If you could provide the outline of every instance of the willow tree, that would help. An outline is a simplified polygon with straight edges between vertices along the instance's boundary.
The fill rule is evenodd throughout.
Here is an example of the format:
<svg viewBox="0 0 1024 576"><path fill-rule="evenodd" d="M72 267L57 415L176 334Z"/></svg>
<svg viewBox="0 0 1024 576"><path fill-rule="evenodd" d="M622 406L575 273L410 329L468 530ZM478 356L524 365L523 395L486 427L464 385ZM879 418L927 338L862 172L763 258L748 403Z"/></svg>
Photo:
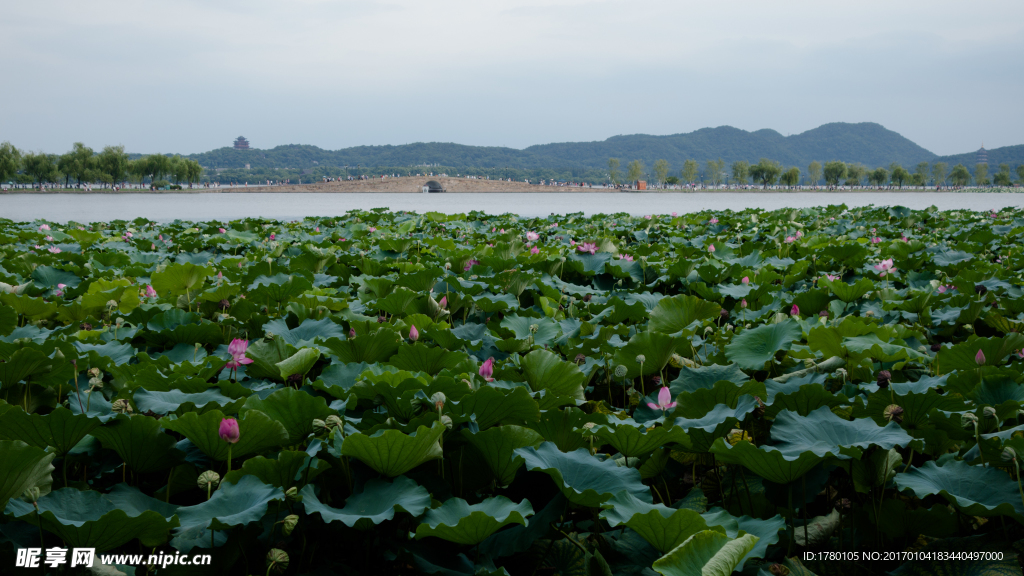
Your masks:
<svg viewBox="0 0 1024 576"><path fill-rule="evenodd" d="M629 163L627 167L627 179L631 182L638 181L644 172L644 166L641 160L634 160Z"/></svg>
<svg viewBox="0 0 1024 576"><path fill-rule="evenodd" d="M609 178L613 184L618 185L619 183L619 172L620 162L618 158L611 158L608 160Z"/></svg>
<svg viewBox="0 0 1024 576"><path fill-rule="evenodd" d="M736 161L731 164L731 170L733 182L736 184L746 184L749 179L749 163L746 161Z"/></svg>
<svg viewBox="0 0 1024 576"><path fill-rule="evenodd" d="M846 163L839 161L833 161L825 163L823 170L823 175L827 185L832 186L838 186L840 181L847 176L848 167Z"/></svg>
<svg viewBox="0 0 1024 576"><path fill-rule="evenodd" d="M725 162L720 159L718 160L708 160L706 164L706 172L707 178L713 186L717 186L723 182L725 175Z"/></svg>
<svg viewBox="0 0 1024 576"><path fill-rule="evenodd" d="M971 182L971 174L965 166L961 164L958 164L951 169L949 176L950 181L956 186L964 187Z"/></svg>
<svg viewBox="0 0 1024 576"><path fill-rule="evenodd" d="M749 172L754 181L762 184L763 188L767 189L768 186L774 185L782 173L782 167L778 162L762 158L758 163L750 167Z"/></svg>
<svg viewBox="0 0 1024 576"><path fill-rule="evenodd" d="M0 182L4 182L13 179L21 165L21 152L9 142L0 143Z"/></svg>
<svg viewBox="0 0 1024 576"><path fill-rule="evenodd" d="M811 184L816 186L820 180L822 175L822 167L819 161L812 161L808 167L807 175L808 179Z"/></svg>
<svg viewBox="0 0 1024 576"><path fill-rule="evenodd" d="M937 162L932 167L932 178L937 187L944 185L947 178L947 164L944 162Z"/></svg>
<svg viewBox="0 0 1024 576"><path fill-rule="evenodd" d="M663 159L658 159L653 166L653 170L656 182L660 185L664 183L667 177L669 170L669 163Z"/></svg>
<svg viewBox="0 0 1024 576"><path fill-rule="evenodd" d="M697 180L699 173L699 164L694 160L687 159L684 163L684 165L681 171L682 181L692 184Z"/></svg>

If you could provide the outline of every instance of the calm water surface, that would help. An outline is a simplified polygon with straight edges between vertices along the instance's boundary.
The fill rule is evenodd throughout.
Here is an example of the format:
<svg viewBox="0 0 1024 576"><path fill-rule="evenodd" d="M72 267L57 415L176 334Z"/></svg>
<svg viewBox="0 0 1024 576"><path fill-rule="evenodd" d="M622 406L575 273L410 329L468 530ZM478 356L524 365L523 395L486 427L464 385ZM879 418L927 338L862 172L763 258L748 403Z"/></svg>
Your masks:
<svg viewBox="0 0 1024 576"><path fill-rule="evenodd" d="M750 193L728 192L704 193L552 193L517 194L489 193L427 194L250 193L140 194L16 194L0 195L0 217L18 221L35 220L93 222L142 217L161 222L176 220L230 220L248 217L265 217L286 220L300 219L309 216L338 216L355 209L366 210L379 207L420 212L460 213L476 210L492 214L513 213L531 217L559 213L582 212L587 215L623 212L636 215L697 212L704 210L741 210L749 207L770 210L788 207L799 208L845 203L849 207L872 205L898 205L919 209L934 205L943 210L961 209L986 210L1024 206L1024 194L921 193Z"/></svg>

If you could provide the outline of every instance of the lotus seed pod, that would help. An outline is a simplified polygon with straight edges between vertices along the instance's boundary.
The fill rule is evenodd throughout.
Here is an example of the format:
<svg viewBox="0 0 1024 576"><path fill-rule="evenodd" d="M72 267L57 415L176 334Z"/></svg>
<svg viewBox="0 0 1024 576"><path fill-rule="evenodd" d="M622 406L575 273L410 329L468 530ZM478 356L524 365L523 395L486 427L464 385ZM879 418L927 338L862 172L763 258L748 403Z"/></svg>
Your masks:
<svg viewBox="0 0 1024 576"><path fill-rule="evenodd" d="M772 576L789 576L790 572L789 568L781 564L776 563L770 566L769 571Z"/></svg>
<svg viewBox="0 0 1024 576"><path fill-rule="evenodd" d="M453 421L451 417L447 415L442 415L439 420L447 429L451 430L453 427Z"/></svg>
<svg viewBox="0 0 1024 576"><path fill-rule="evenodd" d="M325 427L329 428L341 428L343 425L343 419L337 415L329 415L324 421Z"/></svg>
<svg viewBox="0 0 1024 576"><path fill-rule="evenodd" d="M966 413L961 416L961 427L967 427L971 425L977 425L978 419L976 415L972 413Z"/></svg>
<svg viewBox="0 0 1024 576"><path fill-rule="evenodd" d="M619 378L623 378L627 375L628 371L627 367L623 365L619 365L615 367L614 373L615 377Z"/></svg>
<svg viewBox="0 0 1024 576"><path fill-rule="evenodd" d="M594 422L588 422L583 425L583 428L589 430L593 428L594 428L595 424Z"/></svg>
<svg viewBox="0 0 1024 576"><path fill-rule="evenodd" d="M995 408L990 406L986 406L983 410L983 414L986 419L995 419L997 415L997 412Z"/></svg>
<svg viewBox="0 0 1024 576"><path fill-rule="evenodd" d="M285 517L282 523L282 533L286 536L290 535L299 522L299 516L293 514Z"/></svg>
<svg viewBox="0 0 1024 576"><path fill-rule="evenodd" d="M883 412L883 416L889 421L895 422L898 424L902 422L902 414L904 413L904 409L897 405L893 404L886 407Z"/></svg>
<svg viewBox="0 0 1024 576"><path fill-rule="evenodd" d="M1001 453L1001 457L1002 461L1006 462L1010 462L1016 460L1016 453L1012 447L1005 447Z"/></svg>
<svg viewBox="0 0 1024 576"><path fill-rule="evenodd" d="M276 548L271 550L267 555L267 567L274 567L276 572L283 573L288 568L289 562L289 555L284 551Z"/></svg>
<svg viewBox="0 0 1024 576"><path fill-rule="evenodd" d="M293 486L286 491L285 494L287 500L294 503L301 502L302 496L298 494L298 489Z"/></svg>
<svg viewBox="0 0 1024 576"><path fill-rule="evenodd" d="M532 324L528 327L531 333L536 333L539 329L539 325L537 324Z"/></svg>
<svg viewBox="0 0 1024 576"><path fill-rule="evenodd" d="M133 411L132 407L130 403L127 399L118 399L113 402L111 406L112 411L116 413L123 414L131 414Z"/></svg>
<svg viewBox="0 0 1024 576"><path fill-rule="evenodd" d="M315 418L312 422L313 429L316 434L320 434L328 431L325 421L317 418Z"/></svg>
<svg viewBox="0 0 1024 576"><path fill-rule="evenodd" d="M103 380L98 377L92 377L88 382L90 386L96 389L103 389Z"/></svg>
<svg viewBox="0 0 1024 576"><path fill-rule="evenodd" d="M669 361L671 365L677 368L681 366L683 359L678 353L674 353L670 356Z"/></svg>
<svg viewBox="0 0 1024 576"><path fill-rule="evenodd" d="M646 360L645 356L641 354L637 355L635 359L637 363L641 364L645 362Z"/></svg>
<svg viewBox="0 0 1024 576"><path fill-rule="evenodd" d="M965 324L962 326L965 331L969 333L974 333L974 326L971 324Z"/></svg>
<svg viewBox="0 0 1024 576"><path fill-rule="evenodd" d="M109 300L107 303L107 307L110 308L117 308L119 303L115 300Z"/></svg>
<svg viewBox="0 0 1024 576"><path fill-rule="evenodd" d="M125 321L123 317L117 317L115 321L115 325L119 327L124 325Z"/></svg>
<svg viewBox="0 0 1024 576"><path fill-rule="evenodd" d="M94 377L98 377L101 373L100 369L93 367L95 368L90 368L87 372L89 376Z"/></svg>
<svg viewBox="0 0 1024 576"><path fill-rule="evenodd" d="M202 490L206 490L210 487L215 488L219 485L221 478L219 474L212 470L208 470L200 474L197 481L198 487Z"/></svg>

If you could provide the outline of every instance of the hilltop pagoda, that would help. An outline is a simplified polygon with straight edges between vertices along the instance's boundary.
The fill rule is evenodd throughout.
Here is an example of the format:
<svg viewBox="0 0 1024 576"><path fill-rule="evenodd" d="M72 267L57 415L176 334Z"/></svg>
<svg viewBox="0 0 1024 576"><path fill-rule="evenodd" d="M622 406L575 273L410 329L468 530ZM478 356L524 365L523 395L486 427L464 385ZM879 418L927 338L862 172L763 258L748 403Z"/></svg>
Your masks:
<svg viewBox="0 0 1024 576"><path fill-rule="evenodd" d="M239 136L234 142L234 149L241 150L250 150L250 145L247 139L243 136Z"/></svg>
<svg viewBox="0 0 1024 576"><path fill-rule="evenodd" d="M987 152L983 144L982 147L977 151L976 156L976 164L988 164Z"/></svg>

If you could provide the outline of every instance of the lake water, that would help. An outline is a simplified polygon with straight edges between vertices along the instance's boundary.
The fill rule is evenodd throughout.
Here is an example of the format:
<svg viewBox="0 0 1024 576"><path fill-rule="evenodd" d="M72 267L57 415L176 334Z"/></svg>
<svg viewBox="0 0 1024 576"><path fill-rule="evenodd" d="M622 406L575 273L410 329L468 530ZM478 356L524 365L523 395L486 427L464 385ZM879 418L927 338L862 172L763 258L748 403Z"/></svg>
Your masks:
<svg viewBox="0 0 1024 576"><path fill-rule="evenodd" d="M741 210L747 208L776 209L810 207L844 203L849 207L872 205L898 205L919 209L934 205L942 210L967 209L979 211L1024 206L1024 194L970 193L865 193L838 192L760 193L723 192L707 193L631 193L597 192L563 193L552 192L519 194L487 193L432 194L247 193L136 194L0 194L0 217L18 221L41 219L58 222L90 222L143 217L160 222L175 220L230 220L248 217L265 217L283 220L295 220L310 216L337 216L356 209L386 208L420 212L461 213L476 210L492 214L513 213L531 217L559 213L582 212L587 215L622 212L636 215L698 212L704 210Z"/></svg>

